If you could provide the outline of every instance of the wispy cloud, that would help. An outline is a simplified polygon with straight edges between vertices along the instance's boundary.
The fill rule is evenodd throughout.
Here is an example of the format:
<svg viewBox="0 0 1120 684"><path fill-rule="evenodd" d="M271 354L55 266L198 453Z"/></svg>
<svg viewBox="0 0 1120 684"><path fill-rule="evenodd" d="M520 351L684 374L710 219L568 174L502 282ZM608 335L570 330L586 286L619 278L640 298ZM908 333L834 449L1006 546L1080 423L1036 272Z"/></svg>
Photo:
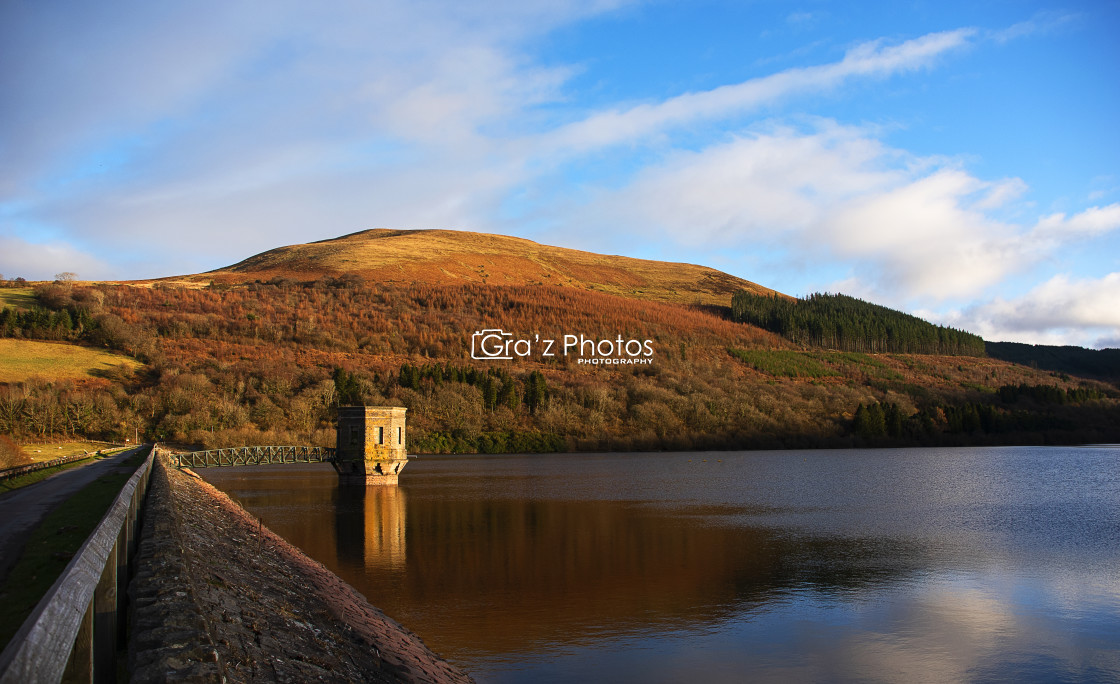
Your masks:
<svg viewBox="0 0 1120 684"><path fill-rule="evenodd" d="M1082 16L1077 13L1053 11L1042 11L1037 13L1029 19L1004 28L988 31L988 36L998 43L1005 43L1022 38L1054 31L1078 21Z"/></svg>
<svg viewBox="0 0 1120 684"><path fill-rule="evenodd" d="M966 44L975 33L974 29L964 29L930 34L896 45L886 45L882 40L866 43L853 48L838 62L810 67L789 69L772 75L700 92L683 94L661 102L599 112L579 121L568 124L546 138L544 147L555 152L573 151L581 152L640 139L667 128L703 120L744 113L793 95L831 90L851 79L883 77L929 66L937 57Z"/></svg>
<svg viewBox="0 0 1120 684"><path fill-rule="evenodd" d="M253 2L204 2L189 8L138 2L83 5L4 4L0 21L0 59L19 68L0 70L0 87L11 106L0 109L0 233L36 243L43 225L59 238L94 246L110 261L122 252L145 251L150 257L121 277L139 277L216 267L279 243L324 238L370 226L487 228L482 221L519 180L523 158L507 142L527 110L555 98L568 73L564 68L544 68L524 60L517 46L560 25L627 3L612 1L555 0L537 3L495 2L482 5L437 2L273 3L266 13Z"/></svg>

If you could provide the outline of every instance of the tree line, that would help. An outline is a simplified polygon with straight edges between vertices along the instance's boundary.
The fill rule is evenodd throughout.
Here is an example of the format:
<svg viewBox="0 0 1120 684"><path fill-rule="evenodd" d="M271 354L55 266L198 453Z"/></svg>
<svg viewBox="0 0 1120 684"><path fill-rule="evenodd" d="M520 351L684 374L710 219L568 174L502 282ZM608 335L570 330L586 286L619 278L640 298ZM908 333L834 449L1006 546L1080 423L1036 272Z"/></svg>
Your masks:
<svg viewBox="0 0 1120 684"><path fill-rule="evenodd" d="M1072 346L1035 345L1009 342L987 342L985 346L989 357L1055 372L1109 380L1114 383L1120 379L1120 349L1114 348L1094 349Z"/></svg>
<svg viewBox="0 0 1120 684"><path fill-rule="evenodd" d="M523 405L532 415L544 406L549 394L547 380L539 370L533 370L517 381L507 370L500 368L491 368L485 371L470 367L456 366L449 363L416 365L406 364L401 366L397 379L401 387L419 391L426 382L436 387L445 382L461 383L477 387L480 392L484 408L492 412L502 405L515 412Z"/></svg>
<svg viewBox="0 0 1120 684"><path fill-rule="evenodd" d="M101 289L75 287L59 282L35 286L34 293L36 304L25 308L10 306L0 308L0 337L77 342L121 351L142 361L149 361L157 353L158 343L149 330L127 322L104 306L106 295Z"/></svg>
<svg viewBox="0 0 1120 684"><path fill-rule="evenodd" d="M911 442L938 443L949 437L1019 435L1037 442L1040 435L1062 441L1078 431L1091 441L1093 434L1105 435L1109 433L1110 423L1117 418L1117 411L1108 401L1117 395L1094 388L1064 388L1054 385L1030 385L1021 383L1014 385L1004 385L983 399L952 402L933 402L908 414L896 402L875 402L858 405L850 427L854 435L866 440L893 440L900 443Z"/></svg>
<svg viewBox="0 0 1120 684"><path fill-rule="evenodd" d="M917 317L841 294L812 294L800 300L776 295L760 295L741 290L732 297L732 319L738 322L750 324L778 334L796 343L844 351L879 353L910 353L979 356L985 356L984 341L978 336L967 332L929 323Z"/></svg>

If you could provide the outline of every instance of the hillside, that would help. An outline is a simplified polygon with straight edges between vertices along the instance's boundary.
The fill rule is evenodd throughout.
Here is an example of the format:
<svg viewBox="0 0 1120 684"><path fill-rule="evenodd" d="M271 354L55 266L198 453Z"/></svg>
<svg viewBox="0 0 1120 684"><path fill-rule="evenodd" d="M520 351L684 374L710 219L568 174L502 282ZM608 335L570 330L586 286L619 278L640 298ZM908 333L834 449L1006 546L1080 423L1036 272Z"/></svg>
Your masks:
<svg viewBox="0 0 1120 684"><path fill-rule="evenodd" d="M376 230L359 232L329 240L282 247L258 254L231 266L195 276L187 276L187 280L233 284L278 278L305 282L352 274L374 283L419 283L437 285L548 285L598 291L641 299L728 306L732 294L742 289L761 294L771 294L775 291L708 267L599 254L539 244L522 238L449 230Z"/></svg>
<svg viewBox="0 0 1120 684"><path fill-rule="evenodd" d="M409 411L409 448L412 453L719 449L916 444L1030 444L1120 441L1120 395L1110 385L983 357L928 354L871 354L804 348L763 329L729 320L708 307L628 298L574 287L404 284L341 280L282 281L208 287L169 285L43 286L36 295L49 314L5 317L0 336L79 342L122 351L146 363L142 370L120 369L97 379L103 386L34 378L0 385L0 431L21 440L82 436L124 439L136 430L149 438L215 446L258 444L333 444L336 406L358 403L405 406ZM584 365L576 355L547 357L539 346L527 357L481 358L475 355L476 331L498 327L520 340L557 339L569 333L609 343L602 356L624 358L608 346L619 337L632 342L642 364Z"/></svg>

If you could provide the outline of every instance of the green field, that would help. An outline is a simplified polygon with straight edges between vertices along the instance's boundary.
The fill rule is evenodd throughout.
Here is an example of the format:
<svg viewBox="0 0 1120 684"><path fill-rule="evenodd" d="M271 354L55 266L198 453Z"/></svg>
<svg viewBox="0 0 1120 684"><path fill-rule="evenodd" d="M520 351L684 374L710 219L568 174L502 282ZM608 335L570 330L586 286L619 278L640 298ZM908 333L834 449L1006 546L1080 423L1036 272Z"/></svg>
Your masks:
<svg viewBox="0 0 1120 684"><path fill-rule="evenodd" d="M0 308L7 307L24 308L22 309L30 308L37 303L36 299L31 288L0 288Z"/></svg>
<svg viewBox="0 0 1120 684"><path fill-rule="evenodd" d="M61 379L83 379L97 376L123 365L130 369L138 368L141 364L133 359L114 353L71 344L6 338L0 340L0 382L21 382L37 377L50 380Z"/></svg>

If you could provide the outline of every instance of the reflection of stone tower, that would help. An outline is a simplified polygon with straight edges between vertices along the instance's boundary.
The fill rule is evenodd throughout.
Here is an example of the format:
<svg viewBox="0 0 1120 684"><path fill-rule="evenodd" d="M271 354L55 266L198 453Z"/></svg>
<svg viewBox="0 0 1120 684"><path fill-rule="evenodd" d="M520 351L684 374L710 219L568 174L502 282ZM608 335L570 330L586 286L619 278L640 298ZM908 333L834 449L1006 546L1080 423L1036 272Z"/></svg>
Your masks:
<svg viewBox="0 0 1120 684"><path fill-rule="evenodd" d="M364 564L367 569L380 571L385 570L403 570L405 565L406 537L406 507L405 492L398 488L379 488L365 491L364 512Z"/></svg>
<svg viewBox="0 0 1120 684"><path fill-rule="evenodd" d="M406 563L406 539L407 505L405 488L397 487L340 487L337 491L335 511L335 525L338 559L346 564L364 566L372 577L385 578L380 573L390 571L404 571Z"/></svg>
<svg viewBox="0 0 1120 684"><path fill-rule="evenodd" d="M336 444L336 459L334 465L339 474L341 484L384 485L397 485L399 472L407 463L405 435L405 408L398 407L350 406L339 408Z"/></svg>

